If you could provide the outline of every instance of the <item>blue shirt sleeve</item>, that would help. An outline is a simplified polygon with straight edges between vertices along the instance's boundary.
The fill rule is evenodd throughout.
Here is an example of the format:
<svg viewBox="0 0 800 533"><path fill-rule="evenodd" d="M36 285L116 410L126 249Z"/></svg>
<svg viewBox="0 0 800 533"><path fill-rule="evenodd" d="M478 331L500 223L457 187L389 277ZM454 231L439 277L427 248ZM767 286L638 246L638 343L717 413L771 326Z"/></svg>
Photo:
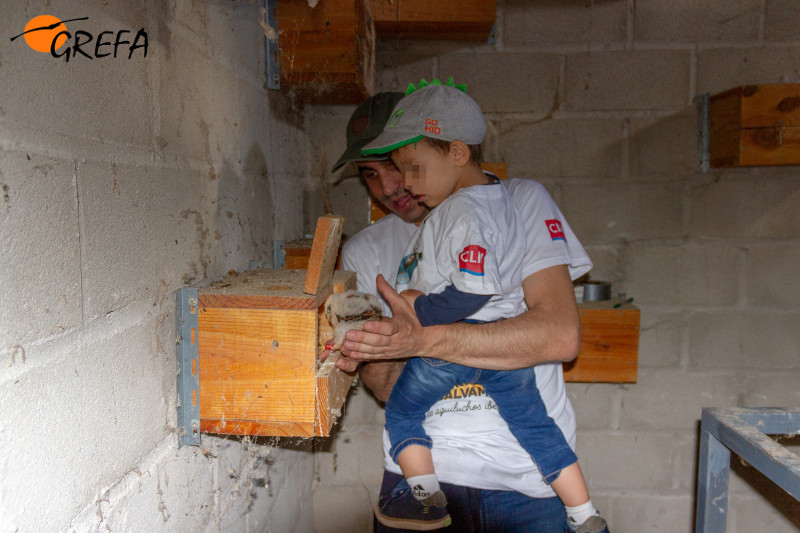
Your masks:
<svg viewBox="0 0 800 533"><path fill-rule="evenodd" d="M418 318L422 326L441 325L455 323L473 314L483 307L490 299L492 295L480 295L460 291L452 285L448 285L441 293L433 293L418 297L413 304Z"/></svg>

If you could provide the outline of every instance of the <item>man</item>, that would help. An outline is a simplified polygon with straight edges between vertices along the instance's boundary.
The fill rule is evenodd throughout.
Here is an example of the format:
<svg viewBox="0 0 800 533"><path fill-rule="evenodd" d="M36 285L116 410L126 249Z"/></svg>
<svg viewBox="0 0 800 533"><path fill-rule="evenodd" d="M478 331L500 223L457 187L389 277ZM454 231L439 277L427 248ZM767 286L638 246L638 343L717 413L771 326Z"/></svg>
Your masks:
<svg viewBox="0 0 800 533"><path fill-rule="evenodd" d="M386 281L394 282L404 247L429 210L405 190L404 178L389 159L361 157L360 149L380 133L402 93L382 93L362 103L354 112L347 126L347 148L333 170L353 161L373 196L393 213L353 237L343 249L343 268L357 272L359 290L374 293L379 291L386 301L385 312L393 318L367 324L364 331L349 331L337 366L345 370L355 370L358 361L369 361L361 366L360 377L379 399L385 402L406 358L423 355L478 368L506 370L539 365L535 372L548 412L574 447L575 427L574 413L566 398L560 363L575 358L579 343L579 323L571 280L591 269L591 263L555 204L541 185L528 180L511 180L507 185L530 239L523 269L523 289L528 311L516 317L490 324L459 324L422 328L413 311ZM562 504L541 478L539 471L508 430L490 398L479 387L465 383L432 407L424 427L433 440L434 462L451 505L452 531L511 531L564 532L566 525ZM409 489L395 463L387 458L380 504ZM377 524L377 531L396 531Z"/></svg>

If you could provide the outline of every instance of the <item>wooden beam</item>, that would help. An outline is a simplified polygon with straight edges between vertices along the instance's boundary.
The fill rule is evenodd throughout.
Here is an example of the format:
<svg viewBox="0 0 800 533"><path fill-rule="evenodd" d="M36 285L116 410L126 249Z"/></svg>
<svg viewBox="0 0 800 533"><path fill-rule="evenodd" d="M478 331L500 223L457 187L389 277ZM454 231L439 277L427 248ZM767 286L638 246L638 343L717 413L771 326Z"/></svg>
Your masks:
<svg viewBox="0 0 800 533"><path fill-rule="evenodd" d="M318 220L312 245L304 288L304 292L308 294L316 294L320 288L326 286L332 278L345 218L335 215L325 215Z"/></svg>

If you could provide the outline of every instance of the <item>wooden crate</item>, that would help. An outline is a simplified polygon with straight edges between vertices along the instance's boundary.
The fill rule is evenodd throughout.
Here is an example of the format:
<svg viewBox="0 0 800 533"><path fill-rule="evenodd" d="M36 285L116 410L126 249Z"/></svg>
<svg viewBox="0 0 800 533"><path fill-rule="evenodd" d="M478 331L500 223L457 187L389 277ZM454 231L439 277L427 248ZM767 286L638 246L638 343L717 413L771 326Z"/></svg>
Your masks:
<svg viewBox="0 0 800 533"><path fill-rule="evenodd" d="M305 0L278 0L278 16L281 90L291 92L297 100L309 103L332 104L358 104L374 93L375 73L375 35L374 28L365 0L319 0L313 8Z"/></svg>
<svg viewBox="0 0 800 533"><path fill-rule="evenodd" d="M380 37L389 38L435 40L471 40L486 41L490 34L496 18L496 2L492 0L440 0L436 1L424 0L369 0L369 6L374 21L376 32Z"/></svg>
<svg viewBox="0 0 800 533"><path fill-rule="evenodd" d="M800 84L769 84L741 86L711 97L709 108L709 158L711 167L738 167L800 164Z"/></svg>
<svg viewBox="0 0 800 533"><path fill-rule="evenodd" d="M225 434L283 436L311 436L328 435L353 378L328 364L316 367L321 342L333 337L321 306L330 294L356 288L356 278L353 272L337 271L329 285L315 295L303 294L306 272L302 270L253 270L231 276L199 291L198 330L200 397L200 428L202 432Z"/></svg>
<svg viewBox="0 0 800 533"><path fill-rule="evenodd" d="M586 302L579 305L579 311L581 327L581 342L579 354L574 361L564 364L564 377L567 382L588 382L633 383L637 381L640 310L633 305L625 304L615 309L614 305L620 304L623 300L617 299L597 302Z"/></svg>

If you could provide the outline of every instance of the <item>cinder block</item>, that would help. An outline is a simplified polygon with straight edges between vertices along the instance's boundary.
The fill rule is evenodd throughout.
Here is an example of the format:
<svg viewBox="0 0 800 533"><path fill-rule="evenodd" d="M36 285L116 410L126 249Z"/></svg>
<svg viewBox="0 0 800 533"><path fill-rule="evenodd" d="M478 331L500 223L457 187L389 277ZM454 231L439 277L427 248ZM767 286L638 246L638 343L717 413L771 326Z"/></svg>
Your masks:
<svg viewBox="0 0 800 533"><path fill-rule="evenodd" d="M376 52L376 92L393 91L405 92L409 83L417 84L422 77L429 81L435 77L436 67L435 54L424 53L415 56L410 49L405 48L398 52L392 51L390 46L385 47L382 41ZM446 76L453 75L455 78L456 73L446 74ZM407 40L402 42L408 44Z"/></svg>
<svg viewBox="0 0 800 533"><path fill-rule="evenodd" d="M695 368L734 369L784 369L795 370L797 366L797 355L800 351L800 330L796 327L800 320L799 312L739 311L727 311L723 312L702 312L694 313L689 317L690 337L690 363Z"/></svg>
<svg viewBox="0 0 800 533"><path fill-rule="evenodd" d="M622 401L621 424L622 429L646 428L661 429L672 428L690 430L696 427L701 417L703 407L728 407L737 405L739 391L738 379L735 375L689 374L681 371L665 370L640 370L637 383L626 388Z"/></svg>
<svg viewBox="0 0 800 533"><path fill-rule="evenodd" d="M746 270L746 286L747 302L759 307L793 309L800 309L800 283L785 274L795 270L800 262L800 245L777 244L773 245L753 246L748 249L748 258Z"/></svg>
<svg viewBox="0 0 800 533"><path fill-rule="evenodd" d="M385 421L383 413L383 408L360 381L356 388L349 393L346 402L340 422L340 427L343 429L351 428L356 429L367 428L374 428L377 430L381 430ZM344 433L339 436L341 438Z"/></svg>
<svg viewBox="0 0 800 533"><path fill-rule="evenodd" d="M641 316L642 325L640 329L639 356L638 364L640 369L668 367L676 367L680 362L683 349L683 342L687 329L684 314L647 309Z"/></svg>
<svg viewBox="0 0 800 533"><path fill-rule="evenodd" d="M235 65L243 68L235 70L240 77L248 77L265 82L265 69L266 37L260 23L262 17L260 10L265 5L253 2L236 2L229 4L218 4L212 3L207 5L207 15L204 20L203 35L209 55L227 65Z"/></svg>
<svg viewBox="0 0 800 533"><path fill-rule="evenodd" d="M594 185L564 186L562 207L569 212L569 222L576 233L584 242L599 243L630 242L645 239L668 239L680 235L682 224L681 192L668 183L658 184L621 182L617 181Z"/></svg>
<svg viewBox="0 0 800 533"><path fill-rule="evenodd" d="M746 407L800 407L800 390L797 386L800 381L800 372L782 371L784 372L755 375L747 374L745 378L745 394L741 404Z"/></svg>
<svg viewBox="0 0 800 533"><path fill-rule="evenodd" d="M81 298L80 245L78 221L78 199L75 187L73 163L34 155L29 157L20 152L2 152L0 159L0 247L4 251L0 255L0 270L2 277L0 296L0 352L4 361L3 368L23 364L26 345L36 339L58 334L81 325Z"/></svg>
<svg viewBox="0 0 800 533"><path fill-rule="evenodd" d="M237 82L228 65L218 63L208 56L201 44L186 38L179 32L172 32L170 43L171 60L159 61L158 105L160 114L158 138L158 147L165 158L194 159L216 166L218 171L224 158L238 151L237 121L240 111L237 100Z"/></svg>
<svg viewBox="0 0 800 533"><path fill-rule="evenodd" d="M621 260L623 275L618 289L634 297L639 304L674 305L698 305L731 306L738 301L737 289L740 258L739 253L735 248L724 244L703 244L676 245L638 244L626 247Z"/></svg>
<svg viewBox="0 0 800 533"><path fill-rule="evenodd" d="M689 106L670 116L655 118L631 118L630 145L630 173L644 180L655 178L674 181L677 175L693 174L698 168L697 137L697 111L695 106Z"/></svg>
<svg viewBox="0 0 800 533"><path fill-rule="evenodd" d="M142 48L135 50L132 58L128 60L128 45L119 47L117 57L113 58L113 47L103 47L100 53L111 52L107 57L94 58L94 44L102 31L114 31L114 36L104 35L104 41L113 40L119 30L132 31L121 38L132 41L140 27L148 29L148 17L144 4L134 3L121 6L99 5L90 10L81 2L69 1L59 5L62 20L70 17L65 13L80 13L74 17L90 15L88 20L72 21L65 25L74 38L68 41L71 48L78 30L93 35L94 41L81 47L91 58L70 53L68 63L65 55L56 59L48 52L38 52L27 46L23 36L4 46L0 83L3 88L3 120L21 125L30 131L46 131L86 141L150 147L153 135L152 87L149 79L148 62L152 60L151 48L146 59ZM16 2L3 13L8 39L23 32L28 21L42 12L42 5L29 2Z"/></svg>
<svg viewBox="0 0 800 533"><path fill-rule="evenodd" d="M363 532L372 531L372 504L376 503L369 495L368 489L358 486L333 486L331 487L317 487L313 493L313 503L314 531L320 533L350 533L358 531Z"/></svg>
<svg viewBox="0 0 800 533"><path fill-rule="evenodd" d="M657 531L661 533L684 533L694 530L694 517L695 499L691 491L683 494L643 494L629 493L614 498L612 507L613 521L610 525L612 530L624 532L649 531Z"/></svg>
<svg viewBox="0 0 800 533"><path fill-rule="evenodd" d="M635 41L642 43L656 42L669 43L694 43L727 41L742 42L757 41L762 4L760 0L706 0L700 1L684 0L669 2L643 2L635 4Z"/></svg>
<svg viewBox="0 0 800 533"><path fill-rule="evenodd" d="M800 502L791 497L756 469L744 463L733 453L728 506L730 530L735 533L762 530L766 527L771 531L791 533L800 528Z"/></svg>
<svg viewBox="0 0 800 533"><path fill-rule="evenodd" d="M682 108L688 104L689 92L690 56L689 51L677 50L636 50L569 54L566 57L566 110L595 111L638 110Z"/></svg>
<svg viewBox="0 0 800 533"><path fill-rule="evenodd" d="M669 489L672 485L674 464L679 455L673 442L673 434L668 432L629 432L613 432L578 429L577 452L581 467L589 487L593 489L621 489L627 491L632 491L644 489L653 490Z"/></svg>
<svg viewBox="0 0 800 533"><path fill-rule="evenodd" d="M569 399L574 409L579 430L590 429L612 429L613 415L615 408L619 403L620 394L617 386L604 384L567 383L566 388Z"/></svg>
<svg viewBox="0 0 800 533"><path fill-rule="evenodd" d="M796 177L768 172L768 175L734 175L721 180L715 179L697 186L687 197L692 234L702 238L723 239L750 238L761 239L795 239L800 237L800 213L794 206L800 202L800 181Z"/></svg>
<svg viewBox="0 0 800 533"><path fill-rule="evenodd" d="M590 279L594 280L613 281L618 280L621 275L621 266L619 263L619 252L616 247L608 245L590 245L588 240L584 239L582 235L578 234L579 239L593 262L593 267L589 273ZM567 219L572 226L572 219L570 215L566 214ZM574 212L573 207L568 210ZM612 286L612 295L614 295L614 291Z"/></svg>
<svg viewBox="0 0 800 533"><path fill-rule="evenodd" d="M512 120L502 123L499 138L501 160L507 162L510 174L519 178L560 177L606 177L619 176L622 144L622 120L598 118L594 119L553 119L538 123Z"/></svg>
<svg viewBox="0 0 800 533"><path fill-rule="evenodd" d="M798 41L797 26L797 21L800 20L800 4L792 0L767 0L766 4L765 29L765 38L769 41Z"/></svg>
<svg viewBox="0 0 800 533"><path fill-rule="evenodd" d="M624 43L626 39L628 10L626 2L619 0L599 3L573 2L536 3L532 4L525 3L507 4L502 7L503 33L504 46L559 45L603 46Z"/></svg>
<svg viewBox="0 0 800 533"><path fill-rule="evenodd" d="M97 496L93 502L82 510L63 530L68 532L107 530L114 531L137 531L182 530L201 531L204 524L210 522L215 511L212 469L213 457L203 455L198 448L190 447L175 451L177 441L168 436L132 470L123 476L121 480Z"/></svg>
<svg viewBox="0 0 800 533"><path fill-rule="evenodd" d="M174 368L171 362L152 358L155 319L146 320L121 313L116 316L118 323L109 320L108 328L119 332L107 338L88 338L67 346L61 344L55 349L62 352L60 357L0 386L0 396L4 398L3 411L4 432L0 432L0 444L8 461L3 470L3 513L22 530L57 530L74 516L102 490L128 471L166 435L166 411L175 407L165 403L162 376ZM49 503L32 509L31 502L43 500ZM30 446L34 442L52 443L48 446ZM60 453L52 454L53 446L59 447ZM140 320L140 325L128 327Z"/></svg>
<svg viewBox="0 0 800 533"><path fill-rule="evenodd" d="M456 83L466 83L468 92L479 104L484 113L498 112L503 113L515 112L545 114L553 109L559 97L559 75L561 59L557 54L497 52L484 53L474 52L472 53L450 53L439 58L439 73L444 82L449 76L453 76Z"/></svg>
<svg viewBox="0 0 800 533"><path fill-rule="evenodd" d="M800 71L797 66L800 62L800 47L796 46L787 47L725 48L701 49L697 55L697 94L708 93L715 94L741 85L795 82L800 82Z"/></svg>
<svg viewBox="0 0 800 533"><path fill-rule="evenodd" d="M369 225L369 194L361 179L353 177L345 179L329 187L329 198L334 213L341 213L345 215L345 220L343 232L345 237L350 237Z"/></svg>
<svg viewBox="0 0 800 533"><path fill-rule="evenodd" d="M85 162L77 166L82 226L84 306L87 317L98 316L137 300L148 300L163 297L175 287L183 284L183 274L203 278L202 265L192 265L192 261L198 261L205 241L213 239L213 235L207 235L208 228L203 214L197 211L201 203L199 190L195 187L196 175L188 171L137 168L103 163Z"/></svg>
<svg viewBox="0 0 800 533"><path fill-rule="evenodd" d="M382 431L377 429L373 430L339 432L336 436L333 448L331 459L324 459L318 465L318 478L327 485L374 486L379 486L381 482L383 473L383 458Z"/></svg>
<svg viewBox="0 0 800 533"><path fill-rule="evenodd" d="M264 529L277 532L282 531L297 533L313 531L314 516L312 486L313 472L313 455L308 453L295 452L291 453L297 459L290 471L287 471L286 482L280 493L276 493L275 500L273 507L274 511L268 516L270 527Z"/></svg>

